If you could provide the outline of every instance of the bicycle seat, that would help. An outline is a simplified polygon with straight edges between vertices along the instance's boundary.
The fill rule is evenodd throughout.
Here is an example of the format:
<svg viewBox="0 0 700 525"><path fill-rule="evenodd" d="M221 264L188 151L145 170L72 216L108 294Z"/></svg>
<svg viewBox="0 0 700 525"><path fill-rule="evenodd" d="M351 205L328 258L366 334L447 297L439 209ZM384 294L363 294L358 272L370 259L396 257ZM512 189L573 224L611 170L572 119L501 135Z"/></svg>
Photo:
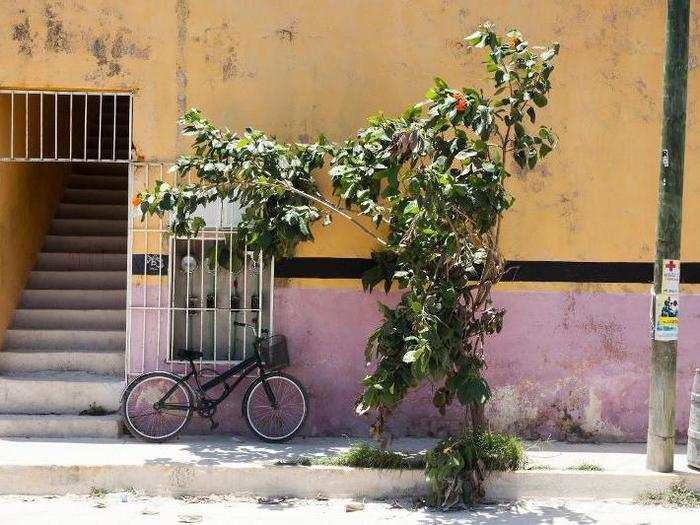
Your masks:
<svg viewBox="0 0 700 525"><path fill-rule="evenodd" d="M200 351L190 350L182 350L181 352L184 358L189 360L193 360L197 359L202 358L204 354Z"/></svg>

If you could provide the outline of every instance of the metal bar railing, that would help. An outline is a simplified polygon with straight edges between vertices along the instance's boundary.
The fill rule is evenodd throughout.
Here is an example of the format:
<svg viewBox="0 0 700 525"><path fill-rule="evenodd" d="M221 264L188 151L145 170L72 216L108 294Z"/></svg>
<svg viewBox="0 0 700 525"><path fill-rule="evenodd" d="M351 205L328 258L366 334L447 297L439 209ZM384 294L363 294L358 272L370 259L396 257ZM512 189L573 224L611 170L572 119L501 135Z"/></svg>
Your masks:
<svg viewBox="0 0 700 525"><path fill-rule="evenodd" d="M106 91L102 92L92 92L0 89L0 96L9 97L9 115L0 121L0 128L10 129L9 151L0 152L0 162L98 162L127 163L131 161L131 148L133 137L133 94L129 92ZM78 108L82 105L77 102L82 102L83 116L83 148L82 155L78 154L75 147L76 121L79 117ZM104 97L111 97L113 113L111 117L112 132L111 137L111 155L107 154L109 140L103 126L108 126L104 113L107 108ZM88 141L91 125L96 127L97 147L92 155L89 154ZM128 118L128 129L123 130L124 119L120 121L118 113L119 107ZM92 97L98 100L96 111L91 112L89 102ZM24 142L24 153L17 152L17 145ZM52 152L49 139L53 132L53 150ZM24 97L24 104L17 103L18 97ZM20 126L23 117L24 138ZM66 108L68 112L67 118L63 118ZM50 124L53 120L53 131Z"/></svg>
<svg viewBox="0 0 700 525"><path fill-rule="evenodd" d="M54 96L54 160L57 160L59 158L58 151L58 93L55 93ZM43 128L40 133L43 135Z"/></svg>

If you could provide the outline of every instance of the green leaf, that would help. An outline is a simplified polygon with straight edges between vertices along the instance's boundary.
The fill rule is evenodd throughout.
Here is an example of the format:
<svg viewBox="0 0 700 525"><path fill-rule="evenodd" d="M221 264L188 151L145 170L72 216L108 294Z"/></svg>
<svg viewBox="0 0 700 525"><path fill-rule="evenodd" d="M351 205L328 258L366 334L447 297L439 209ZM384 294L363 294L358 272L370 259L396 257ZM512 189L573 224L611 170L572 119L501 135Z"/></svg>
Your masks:
<svg viewBox="0 0 700 525"><path fill-rule="evenodd" d="M407 352L403 355L402 360L405 363L411 363L415 362L416 358L417 358L418 352L417 350L412 350Z"/></svg>
<svg viewBox="0 0 700 525"><path fill-rule="evenodd" d="M404 119L410 122L415 120L421 116L422 110L422 104L419 103L409 107L404 112L402 116Z"/></svg>
<svg viewBox="0 0 700 525"><path fill-rule="evenodd" d="M468 36L464 38L465 43L469 46L474 46L479 43L482 39L482 35L483 36L481 31L475 31L475 32Z"/></svg>
<svg viewBox="0 0 700 525"><path fill-rule="evenodd" d="M435 87L437 87L439 91L440 90L445 90L449 88L448 84L441 78L439 77L435 77L434 80Z"/></svg>
<svg viewBox="0 0 700 525"><path fill-rule="evenodd" d="M536 112L534 108L532 107L528 107L526 111L530 119L531 123L535 123L536 116Z"/></svg>
<svg viewBox="0 0 700 525"><path fill-rule="evenodd" d="M546 106L548 101L546 97L540 93L532 93L531 95L532 99L534 102L538 107L542 107Z"/></svg>
<svg viewBox="0 0 700 525"><path fill-rule="evenodd" d="M415 200L410 200L404 208L404 214L410 215L414 215L418 213L420 209L417 201Z"/></svg>

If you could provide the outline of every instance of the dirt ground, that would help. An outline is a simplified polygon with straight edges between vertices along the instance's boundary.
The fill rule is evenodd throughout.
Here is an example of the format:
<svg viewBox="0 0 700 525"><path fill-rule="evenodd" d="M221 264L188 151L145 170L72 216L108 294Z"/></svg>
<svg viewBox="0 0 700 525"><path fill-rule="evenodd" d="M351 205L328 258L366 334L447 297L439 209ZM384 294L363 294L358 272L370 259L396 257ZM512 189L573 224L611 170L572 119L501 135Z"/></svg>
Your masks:
<svg viewBox="0 0 700 525"><path fill-rule="evenodd" d="M698 509L676 509L634 505L629 502L611 501L606 502L553 500L526 501L512 504L482 505L471 509L454 512L434 512L423 508L415 509L410 501L362 502L347 500L336 500L260 499L219 496L178 498L148 497L131 492L108 494L95 494L88 496L0 496L0 523L11 525L36 524L62 525L161 524L193 523L222 524L248 523L263 524L298 523L311 524L359 523L446 524L576 524L698 524Z"/></svg>

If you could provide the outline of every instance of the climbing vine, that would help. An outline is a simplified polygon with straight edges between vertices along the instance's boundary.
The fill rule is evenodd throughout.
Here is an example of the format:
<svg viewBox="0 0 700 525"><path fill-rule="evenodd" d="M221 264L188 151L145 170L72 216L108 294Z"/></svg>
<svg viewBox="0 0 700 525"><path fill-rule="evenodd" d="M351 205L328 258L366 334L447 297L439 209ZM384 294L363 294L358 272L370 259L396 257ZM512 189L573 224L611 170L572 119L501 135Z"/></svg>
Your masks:
<svg viewBox="0 0 700 525"><path fill-rule="evenodd" d="M173 214L173 230L182 236L196 233L204 224L195 212L203 203L221 200L238 201L244 209L239 238L268 255L290 256L299 242L313 240L311 225L323 217L326 225L332 216L343 216L378 243L371 256L375 264L362 278L367 291L381 284L387 293L395 285L401 295L397 306L378 304L383 320L367 341L366 356L374 369L362 380L363 392L357 406L359 413L376 413L373 434L381 437L387 417L410 391L429 383L435 386L432 402L442 415L455 401L465 407L465 435L441 444L428 467L432 474L451 478L434 483L465 499L479 498L484 468L476 468L477 460L464 459L481 439L483 406L491 392L483 373L486 365L484 346L487 336L500 332L505 312L492 304L491 289L503 276L504 262L497 245L501 216L514 202L505 185L513 163L522 169L532 169L555 148L558 139L548 127L536 124L539 110L547 104L558 45L531 47L520 32L513 29L501 37L486 23L464 41L469 48L483 49L489 85L456 88L437 77L423 100L409 107L398 118L379 114L369 118L368 125L342 144L327 144L323 138L313 144L283 144L259 131L247 130L241 135L216 128L197 111L189 111L182 120L185 134L194 136L194 154L180 158L174 169L182 176L194 171L196 181L172 186L162 181L137 197L142 213ZM321 168L330 153L330 175L335 202L319 193L312 174ZM460 469L450 463L456 454L463 458ZM367 228L361 216L369 217L374 228ZM443 503L454 503L454 498L442 498Z"/></svg>

